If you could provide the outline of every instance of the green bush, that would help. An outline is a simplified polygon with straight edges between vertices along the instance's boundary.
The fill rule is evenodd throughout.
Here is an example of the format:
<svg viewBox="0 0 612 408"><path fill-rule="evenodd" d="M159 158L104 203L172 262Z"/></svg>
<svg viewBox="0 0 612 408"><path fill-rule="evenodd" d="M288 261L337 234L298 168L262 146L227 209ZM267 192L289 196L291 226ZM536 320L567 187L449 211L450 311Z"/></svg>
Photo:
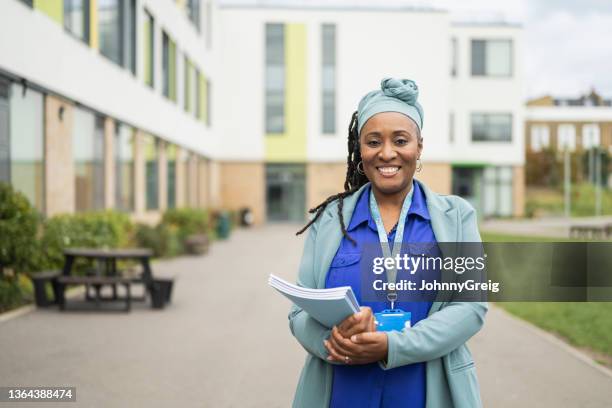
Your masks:
<svg viewBox="0 0 612 408"><path fill-rule="evenodd" d="M166 211L163 216L160 224L172 231L172 230L176 231L177 238L180 245L180 253L184 253L183 245L186 238L191 235L196 234L206 234L209 230L209 212L203 209L181 208L183 209L171 209Z"/></svg>
<svg viewBox="0 0 612 408"><path fill-rule="evenodd" d="M111 211L95 212L70 215L58 215L47 220L44 224L44 230L41 242L42 247L46 254L45 268L52 269L60 269L64 262L63 249L67 247L92 247L97 248L106 247L113 248L126 246L129 242L132 226L127 214Z"/></svg>
<svg viewBox="0 0 612 408"><path fill-rule="evenodd" d="M33 271L36 267L37 260L41 257L36 238L38 232L40 217L36 210L32 207L25 196L14 189L9 185L0 182L0 278L2 278L2 268L9 268L17 272Z"/></svg>
<svg viewBox="0 0 612 408"><path fill-rule="evenodd" d="M182 245L179 239L176 229L162 223L161 223L154 227L144 224L137 224L135 228L134 238L138 246L141 247L149 248L154 252L154 256L159 257L176 256L182 252Z"/></svg>

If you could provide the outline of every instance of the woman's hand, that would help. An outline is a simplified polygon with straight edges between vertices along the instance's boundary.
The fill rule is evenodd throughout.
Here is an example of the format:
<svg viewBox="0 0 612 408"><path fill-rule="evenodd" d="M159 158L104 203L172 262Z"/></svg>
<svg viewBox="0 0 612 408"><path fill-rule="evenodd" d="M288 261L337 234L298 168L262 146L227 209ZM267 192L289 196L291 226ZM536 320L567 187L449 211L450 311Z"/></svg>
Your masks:
<svg viewBox="0 0 612 408"><path fill-rule="evenodd" d="M355 313L347 318L338 325L338 330L343 337L348 338L356 334L376 330L374 315L370 307L361 307L359 312Z"/></svg>
<svg viewBox="0 0 612 408"><path fill-rule="evenodd" d="M340 333L337 327L333 327L330 337L324 343L329 355L328 360L339 362L346 364L366 364L383 360L387 358L388 347L387 340L387 336L385 332L368 332L352 335L350 339L344 338Z"/></svg>

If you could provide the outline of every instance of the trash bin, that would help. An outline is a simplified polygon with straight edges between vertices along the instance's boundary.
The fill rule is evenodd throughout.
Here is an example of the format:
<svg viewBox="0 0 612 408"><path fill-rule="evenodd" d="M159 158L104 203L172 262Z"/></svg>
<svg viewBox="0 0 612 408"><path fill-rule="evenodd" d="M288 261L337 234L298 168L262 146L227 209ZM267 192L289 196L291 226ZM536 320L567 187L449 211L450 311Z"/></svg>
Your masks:
<svg viewBox="0 0 612 408"><path fill-rule="evenodd" d="M254 220L253 214L250 208L242 208L240 211L240 222L241 226L248 227L250 227L253 223L253 218Z"/></svg>
<svg viewBox="0 0 612 408"><path fill-rule="evenodd" d="M155 278L151 285L150 294L151 292L152 307L156 309L160 309L164 308L165 304L170 302L172 289L173 285L173 279L167 279Z"/></svg>
<svg viewBox="0 0 612 408"><path fill-rule="evenodd" d="M223 211L218 214L216 229L217 237L220 239L226 239L229 237L231 228L231 221L229 212Z"/></svg>

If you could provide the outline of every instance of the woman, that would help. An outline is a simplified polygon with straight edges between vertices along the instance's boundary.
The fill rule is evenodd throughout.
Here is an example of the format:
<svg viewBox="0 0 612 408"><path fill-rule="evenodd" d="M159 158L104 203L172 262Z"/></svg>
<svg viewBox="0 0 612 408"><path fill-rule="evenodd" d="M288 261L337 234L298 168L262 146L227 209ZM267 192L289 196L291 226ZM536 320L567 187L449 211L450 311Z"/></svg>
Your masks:
<svg viewBox="0 0 612 408"><path fill-rule="evenodd" d="M418 101L418 88L413 81L388 78L381 81L381 90L372 91L362 98L349 126L347 168L344 190L311 210L316 215L298 234L310 228L299 270L298 285L315 288L351 286L361 305L367 305L330 331L294 305L289 315L291 332L309 353L302 371L294 400L293 407L481 407L479 389L472 357L465 344L482 326L487 309L486 303L424 300L417 302L399 300L394 306L411 313L411 328L401 331L377 331L373 314L389 308L387 302L367 301L361 298L362 279L366 279L359 271L359 262L366 246L373 242L473 242L480 242L474 209L462 198L435 194L413 176L421 169L423 110Z"/></svg>

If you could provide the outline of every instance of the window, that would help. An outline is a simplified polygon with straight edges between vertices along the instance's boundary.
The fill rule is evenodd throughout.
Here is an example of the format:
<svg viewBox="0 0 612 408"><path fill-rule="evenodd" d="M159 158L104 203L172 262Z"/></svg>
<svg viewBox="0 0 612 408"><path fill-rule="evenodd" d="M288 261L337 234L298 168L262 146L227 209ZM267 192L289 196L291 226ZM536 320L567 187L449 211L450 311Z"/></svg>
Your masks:
<svg viewBox="0 0 612 408"><path fill-rule="evenodd" d="M512 40L472 40L471 46L472 56L472 76L486 76L507 77L512 76Z"/></svg>
<svg viewBox="0 0 612 408"><path fill-rule="evenodd" d="M154 28L155 26L153 16L145 10L144 39L144 45L143 49L144 53L144 82L151 87L154 87L154 69L155 51Z"/></svg>
<svg viewBox="0 0 612 408"><path fill-rule="evenodd" d="M486 114L476 113L471 115L472 135L472 141L501 142L511 142L512 138L512 114Z"/></svg>
<svg viewBox="0 0 612 408"><path fill-rule="evenodd" d="M266 24L266 66L265 73L266 77L265 102L265 120L266 132L270 134L279 133L283 133L285 128L285 36L283 24Z"/></svg>
<svg viewBox="0 0 612 408"><path fill-rule="evenodd" d="M451 63L450 72L452 77L456 77L458 74L458 42L457 38L453 37L451 40L451 57L450 59Z"/></svg>
<svg viewBox="0 0 612 408"><path fill-rule="evenodd" d="M212 45L212 0L208 0L206 4L206 45L207 49L210 49Z"/></svg>
<svg viewBox="0 0 612 408"><path fill-rule="evenodd" d="M89 0L64 0L64 9L63 14L64 28L73 35L88 44L89 40Z"/></svg>
<svg viewBox="0 0 612 408"><path fill-rule="evenodd" d="M176 49L175 45L166 32L162 32L162 87L163 95L176 102Z"/></svg>
<svg viewBox="0 0 612 408"><path fill-rule="evenodd" d="M32 8L33 6L33 0L19 0L23 3Z"/></svg>
<svg viewBox="0 0 612 408"><path fill-rule="evenodd" d="M200 30L200 0L188 0L187 7L187 13L189 18L195 26L198 31Z"/></svg>
<svg viewBox="0 0 612 408"><path fill-rule="evenodd" d="M558 149L563 150L567 149L570 151L574 151L576 148L576 129L574 125L568 124L563 124L558 126Z"/></svg>
<svg viewBox="0 0 612 408"><path fill-rule="evenodd" d="M115 155L115 206L119 211L131 212L134 208L134 164L133 159L134 145L133 128L124 124L117 124L116 128L114 145Z"/></svg>
<svg viewBox="0 0 612 408"><path fill-rule="evenodd" d="M132 73L136 73L135 54L135 33L136 17L135 0L98 0L98 15L99 41L100 53L119 65L129 69Z"/></svg>
<svg viewBox="0 0 612 408"><path fill-rule="evenodd" d="M186 112L190 112L191 107L190 104L191 98L190 94L191 88L191 64L186 55L184 58L184 108Z"/></svg>
<svg viewBox="0 0 612 408"><path fill-rule="evenodd" d="M177 150L175 145L168 144L166 154L167 152L167 208L171 209L176 207L176 168Z"/></svg>
<svg viewBox="0 0 612 408"><path fill-rule="evenodd" d="M531 151L538 152L544 148L548 148L550 146L550 142L549 127L546 125L534 125L531 127L530 142Z"/></svg>
<svg viewBox="0 0 612 408"><path fill-rule="evenodd" d="M325 134L332 134L336 132L336 26L332 24L323 24L322 29L322 132Z"/></svg>
<svg viewBox="0 0 612 408"><path fill-rule="evenodd" d="M104 208L104 119L90 112L80 108L75 108L73 128L73 149L75 177L75 211L90 211Z"/></svg>
<svg viewBox="0 0 612 408"><path fill-rule="evenodd" d="M44 208L44 199L43 195L44 189L44 108L43 95L31 89L25 88L21 85L13 84L10 99L9 133L12 143L10 143L10 181L13 187L23 193L31 204L42 212Z"/></svg>
<svg viewBox="0 0 612 408"><path fill-rule="evenodd" d="M159 141L155 137L148 135L144 135L145 157L145 162L146 198L146 210L155 210L159 208L159 174L158 151L158 145Z"/></svg>
<svg viewBox="0 0 612 408"><path fill-rule="evenodd" d="M98 16L99 38L100 53L119 65L122 65L121 38L121 14L119 0L98 0Z"/></svg>
<svg viewBox="0 0 612 408"><path fill-rule="evenodd" d="M582 141L583 149L587 150L600 145L600 130L599 125L595 124L589 124L583 125L582 132Z"/></svg>
<svg viewBox="0 0 612 408"><path fill-rule="evenodd" d="M484 167L483 178L483 212L485 216L511 216L513 211L512 188L512 168L507 166Z"/></svg>

